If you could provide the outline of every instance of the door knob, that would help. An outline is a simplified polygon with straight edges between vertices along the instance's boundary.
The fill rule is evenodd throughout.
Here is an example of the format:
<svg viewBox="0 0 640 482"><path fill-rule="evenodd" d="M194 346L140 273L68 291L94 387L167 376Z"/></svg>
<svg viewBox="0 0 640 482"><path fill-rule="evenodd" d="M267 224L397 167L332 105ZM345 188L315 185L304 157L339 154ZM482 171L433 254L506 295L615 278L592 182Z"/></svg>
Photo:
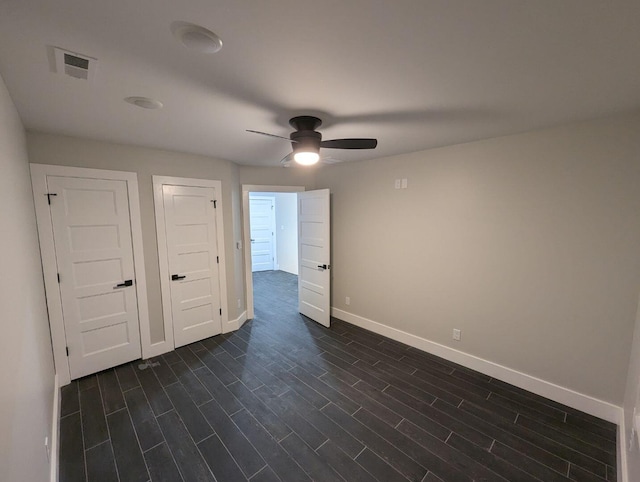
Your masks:
<svg viewBox="0 0 640 482"><path fill-rule="evenodd" d="M325 270L330 268L330 265L324 264L322 265L318 265L317 267L322 269Z"/></svg>
<svg viewBox="0 0 640 482"><path fill-rule="evenodd" d="M185 275L179 276L181 275L173 274L171 277L171 279L172 281L185 279L186 277Z"/></svg>

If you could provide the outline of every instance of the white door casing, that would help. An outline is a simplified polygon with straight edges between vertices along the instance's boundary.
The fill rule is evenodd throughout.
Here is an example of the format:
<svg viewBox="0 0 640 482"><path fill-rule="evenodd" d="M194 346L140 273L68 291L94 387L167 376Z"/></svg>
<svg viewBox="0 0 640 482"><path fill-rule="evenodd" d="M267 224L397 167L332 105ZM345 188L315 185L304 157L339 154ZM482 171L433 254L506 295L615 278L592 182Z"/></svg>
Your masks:
<svg viewBox="0 0 640 482"><path fill-rule="evenodd" d="M46 296L52 340L55 369L61 387L71 382L70 360L67 356L67 339L63 306L63 294L67 305L73 294L84 298L84 306L76 307L76 320L83 319L82 327L78 328L75 335L70 333L71 338L85 337L87 352L101 352L95 344L114 339L115 332L123 330L113 324L104 340L90 340L92 334L80 335L81 331L93 324L94 328L102 322L109 323L109 307L97 302L92 307L90 301L98 301L100 297L97 293L104 287L105 296L109 297L114 286L128 279L132 279L132 287L123 286L121 306L125 306L124 313L131 313L132 299L137 301L138 333L131 333L127 324L129 341L124 343L119 351L134 350L136 336L138 340L137 352L140 357L140 342L142 357L147 358L159 354L159 346L151 344L142 241L141 219L136 173L50 165L30 164ZM126 207L118 206L121 212L128 210L130 234L129 244L133 252L133 270L130 266L131 257L121 263L123 277L113 284L109 284L112 278L118 278L116 262L98 259L94 264L87 256L92 250L84 250L84 260L72 269L66 269L56 260L56 245L52 215L65 201L65 196L48 196L48 194L61 194L49 189L48 180L55 177L72 179L72 183L91 182L95 180L113 180L122 182L119 186L120 194L112 193L112 198L125 198ZM79 231L94 231L88 236L96 236L96 230L91 227L100 225L94 219L89 225L73 229L73 236L67 238L67 261L81 256L81 242L87 242L87 236L79 235ZM91 198L91 188L84 193L82 189L74 191L75 199L70 203L71 213L78 210L78 198L83 196ZM73 340L69 350L71 356L80 354ZM102 245L114 239L97 237ZM106 213L105 206L100 205L103 223ZM96 229L106 231L117 229L104 226ZM112 323L118 316L125 318L126 314L111 316ZM92 252L99 258L101 249L96 249ZM81 208L89 209L96 199ZM107 270L95 269L101 263ZM98 197L109 196L108 192L102 192ZM116 357L114 351L104 357ZM132 278L124 277L128 269ZM94 300L90 300L86 295L95 295ZM46 201L50 198L54 211ZM57 243L64 248L63 239ZM79 376L74 367L74 378ZM75 284L69 283L75 275ZM118 221L117 230L123 229ZM93 360L97 360L101 356L92 356ZM98 309L108 310L99 314ZM61 283L57 283L59 271ZM86 318L100 318L91 320Z"/></svg>
<svg viewBox="0 0 640 482"><path fill-rule="evenodd" d="M222 194L220 181L162 176L153 176L154 196L165 337L171 345L171 349L211 336L236 329L235 323L228 320L224 246ZM172 280L172 275L177 275L178 279Z"/></svg>
<svg viewBox="0 0 640 482"><path fill-rule="evenodd" d="M137 300L135 289L135 274L126 181L106 180L53 176L47 176L47 187L52 196L50 205L57 260L71 380L140 358L141 352Z"/></svg>
<svg viewBox="0 0 640 482"><path fill-rule="evenodd" d="M299 252L298 299L300 313L325 326L330 327L330 191L326 189L298 193L298 248Z"/></svg>
<svg viewBox="0 0 640 482"><path fill-rule="evenodd" d="M250 199L250 217L251 255L252 271L260 271L273 270L275 263L275 208L274 198L270 197L252 197Z"/></svg>

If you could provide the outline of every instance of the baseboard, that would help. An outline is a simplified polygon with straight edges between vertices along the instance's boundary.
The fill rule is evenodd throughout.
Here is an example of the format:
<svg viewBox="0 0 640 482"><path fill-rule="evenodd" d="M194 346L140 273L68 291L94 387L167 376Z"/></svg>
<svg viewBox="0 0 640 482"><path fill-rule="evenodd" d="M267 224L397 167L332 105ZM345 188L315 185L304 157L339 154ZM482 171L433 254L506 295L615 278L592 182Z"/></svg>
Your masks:
<svg viewBox="0 0 640 482"><path fill-rule="evenodd" d="M541 379L498 364L454 349L412 334L393 328L383 324L336 308L332 308L332 316L347 322L435 355L498 379L589 414L616 424L620 422L620 407L612 404Z"/></svg>
<svg viewBox="0 0 640 482"><path fill-rule="evenodd" d="M59 435L61 403L61 393L58 374L55 374L54 379L54 390L53 399L52 420L51 437L50 448L50 482L58 482L59 443Z"/></svg>
<svg viewBox="0 0 640 482"><path fill-rule="evenodd" d="M238 329L242 328L242 327L248 320L247 312L245 310L237 319L237 323Z"/></svg>
<svg viewBox="0 0 640 482"><path fill-rule="evenodd" d="M233 320L229 320L223 328L223 333L227 333L238 330L247 320L247 312L245 311L240 314L240 316Z"/></svg>

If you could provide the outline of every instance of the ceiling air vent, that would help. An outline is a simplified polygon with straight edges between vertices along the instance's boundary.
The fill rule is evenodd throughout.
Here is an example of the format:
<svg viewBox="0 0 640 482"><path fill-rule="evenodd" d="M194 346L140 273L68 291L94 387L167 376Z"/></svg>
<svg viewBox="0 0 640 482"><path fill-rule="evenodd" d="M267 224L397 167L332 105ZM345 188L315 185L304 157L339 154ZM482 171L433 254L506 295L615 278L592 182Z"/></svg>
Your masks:
<svg viewBox="0 0 640 482"><path fill-rule="evenodd" d="M54 48L56 61L56 69L57 73L63 73L69 76L79 79L87 80L91 81L94 76L95 70L97 66L97 60L93 58L80 54L68 51L58 48Z"/></svg>

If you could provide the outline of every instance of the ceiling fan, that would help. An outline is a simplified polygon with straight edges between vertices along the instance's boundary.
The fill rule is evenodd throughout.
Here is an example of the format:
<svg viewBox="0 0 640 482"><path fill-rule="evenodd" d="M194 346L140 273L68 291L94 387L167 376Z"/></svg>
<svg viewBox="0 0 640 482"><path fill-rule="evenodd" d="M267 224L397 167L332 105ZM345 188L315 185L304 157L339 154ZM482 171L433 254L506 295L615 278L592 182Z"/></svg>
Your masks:
<svg viewBox="0 0 640 482"><path fill-rule="evenodd" d="M291 162L291 157L298 163L302 165L312 165L317 163L320 159L320 148L343 149L374 149L377 145L377 139L365 138L353 138L335 139L323 141L321 133L315 130L320 127L322 123L321 119L313 116L297 116L290 119L289 123L295 130L288 138L281 136L253 130L246 130L249 132L268 136L286 140L291 142L293 152L284 158L281 162L287 168ZM339 162L336 160L326 160L330 162Z"/></svg>

